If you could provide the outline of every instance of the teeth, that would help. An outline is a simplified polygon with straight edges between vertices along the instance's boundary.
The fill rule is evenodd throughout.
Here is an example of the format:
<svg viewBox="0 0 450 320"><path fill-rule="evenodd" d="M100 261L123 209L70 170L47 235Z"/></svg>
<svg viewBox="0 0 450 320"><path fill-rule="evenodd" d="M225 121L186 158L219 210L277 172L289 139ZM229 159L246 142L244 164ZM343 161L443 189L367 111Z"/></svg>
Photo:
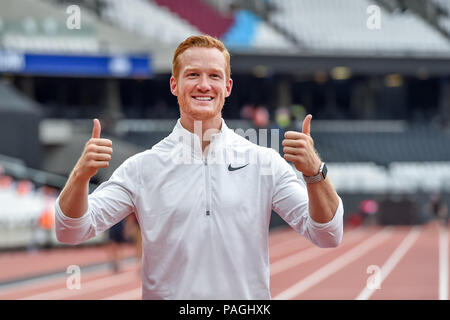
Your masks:
<svg viewBox="0 0 450 320"><path fill-rule="evenodd" d="M209 101L213 99L210 97L195 97L196 100L205 101Z"/></svg>

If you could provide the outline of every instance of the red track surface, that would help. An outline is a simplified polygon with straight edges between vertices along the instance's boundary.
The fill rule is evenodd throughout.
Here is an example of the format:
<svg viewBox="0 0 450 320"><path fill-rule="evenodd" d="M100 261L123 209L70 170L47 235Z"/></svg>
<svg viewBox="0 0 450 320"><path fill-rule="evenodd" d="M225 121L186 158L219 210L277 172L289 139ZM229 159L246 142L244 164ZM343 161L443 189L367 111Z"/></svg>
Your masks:
<svg viewBox="0 0 450 320"><path fill-rule="evenodd" d="M322 249L313 245L290 229L286 228L273 231L270 236L271 288L273 299L342 299L346 300L361 299L448 299L449 280L448 227L444 228L434 222L423 226L387 227L378 226L354 229L346 229L342 243L338 248ZM137 266L133 259L124 260L120 272L114 274L107 264L108 260L107 250L103 245L94 247L78 247L28 253L24 252L4 253L0 254L0 299L141 299L140 277ZM66 283L71 275L65 271L70 264L82 267L80 289L68 289ZM132 257L134 252L132 246L125 246L124 251L126 257ZM367 289L373 279L378 280L378 289ZM84 269L84 266L99 264L98 268ZM379 271L374 273L368 271L369 265ZM25 278L35 278L31 281L13 281ZM54 273L52 277L34 277Z"/></svg>

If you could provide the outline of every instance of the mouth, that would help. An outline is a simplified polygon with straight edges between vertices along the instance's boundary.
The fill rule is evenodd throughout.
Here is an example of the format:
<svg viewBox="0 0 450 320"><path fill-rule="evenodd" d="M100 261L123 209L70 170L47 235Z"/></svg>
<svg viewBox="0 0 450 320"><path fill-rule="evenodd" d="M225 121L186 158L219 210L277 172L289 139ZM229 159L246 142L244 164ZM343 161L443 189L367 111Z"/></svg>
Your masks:
<svg viewBox="0 0 450 320"><path fill-rule="evenodd" d="M207 96L193 96L194 99L198 101L212 101L213 99L213 97Z"/></svg>

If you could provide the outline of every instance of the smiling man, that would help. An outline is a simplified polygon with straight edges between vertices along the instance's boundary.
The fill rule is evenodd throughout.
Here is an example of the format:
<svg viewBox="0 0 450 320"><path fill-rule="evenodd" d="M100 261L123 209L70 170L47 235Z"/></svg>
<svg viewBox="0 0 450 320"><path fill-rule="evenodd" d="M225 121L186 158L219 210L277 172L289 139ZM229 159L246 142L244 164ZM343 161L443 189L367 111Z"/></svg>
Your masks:
<svg viewBox="0 0 450 320"><path fill-rule="evenodd" d="M222 123L221 112L225 102L225 98L231 94L232 84L232 80L230 77L230 55L223 45L216 39L206 37L204 38L189 38L180 45L175 52L173 62L172 76L170 80L171 93L178 97L178 103L180 107L180 121L182 126L190 132L194 132L194 121L201 121L202 137L206 131L211 134L218 131L221 127ZM209 143L210 139L206 137L202 141L202 148L205 148Z"/></svg>
<svg viewBox="0 0 450 320"><path fill-rule="evenodd" d="M108 166L112 151L112 141L100 138L101 129L99 120L95 119L92 135L56 203L56 230L58 239L65 243L76 244L98 235L135 211L142 233L143 248L142 287L144 299L271 299L268 242L270 216L273 209L294 229L313 243L321 247L335 247L341 242L343 231L343 205L326 174L326 166L317 155L310 132L312 115L306 116L301 132L287 132L283 141L284 159L272 149L261 147L246 140L227 127L221 115L225 100L231 93L233 83L230 77L230 56L222 42L209 36L192 36L181 43L174 53L172 76L170 80L170 90L178 98L180 117L171 134L153 147L126 160L114 173L109 180L101 184L92 194L88 195L88 182L97 170ZM288 160L304 175L304 179L298 179ZM182 161L176 160L181 152L186 154Z"/></svg>

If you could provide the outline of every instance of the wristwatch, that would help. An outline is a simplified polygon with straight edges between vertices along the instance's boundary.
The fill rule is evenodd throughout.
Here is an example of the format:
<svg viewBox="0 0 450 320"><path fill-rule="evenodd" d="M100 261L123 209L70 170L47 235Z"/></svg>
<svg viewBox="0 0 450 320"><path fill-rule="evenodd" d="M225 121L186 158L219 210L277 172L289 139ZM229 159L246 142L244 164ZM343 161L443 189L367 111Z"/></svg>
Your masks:
<svg viewBox="0 0 450 320"><path fill-rule="evenodd" d="M304 179L308 184L315 183L319 182L325 179L327 174L327 167L324 161L323 163L322 161L318 174L314 176L306 176L303 174Z"/></svg>

